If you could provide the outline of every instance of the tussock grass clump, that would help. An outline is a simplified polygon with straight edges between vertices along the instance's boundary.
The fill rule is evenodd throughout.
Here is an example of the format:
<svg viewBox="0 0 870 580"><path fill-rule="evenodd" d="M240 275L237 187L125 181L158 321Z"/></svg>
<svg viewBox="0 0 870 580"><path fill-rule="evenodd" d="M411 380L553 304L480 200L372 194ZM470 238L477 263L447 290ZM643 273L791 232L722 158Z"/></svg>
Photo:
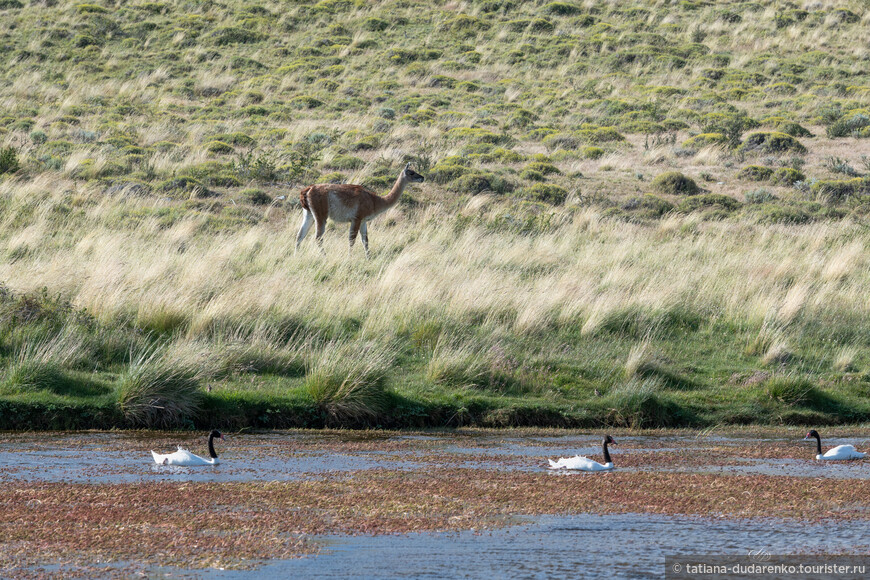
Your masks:
<svg viewBox="0 0 870 580"><path fill-rule="evenodd" d="M791 406L805 404L813 400L817 394L816 388L813 383L805 378L786 375L777 375L772 377L764 383L760 396L762 400L768 400L777 401L786 405Z"/></svg>
<svg viewBox="0 0 870 580"><path fill-rule="evenodd" d="M312 399L326 416L327 423L335 425L367 425L374 424L387 403L388 395L385 385L385 377L395 357L394 347L344 342L330 341L318 348L312 348L307 356L304 386Z"/></svg>
<svg viewBox="0 0 870 580"><path fill-rule="evenodd" d="M787 342L781 341L777 341L772 343L764 353L761 359L762 364L766 366L781 365L790 361L794 356L794 355Z"/></svg>
<svg viewBox="0 0 870 580"><path fill-rule="evenodd" d="M248 342L237 343L226 346L221 358L222 367L225 372L236 373L267 374L296 377L303 376L305 372L305 349L308 345L307 341L289 341L287 346L283 348L277 347L273 341L260 339Z"/></svg>
<svg viewBox="0 0 870 580"><path fill-rule="evenodd" d="M629 380L642 380L652 378L671 388L690 388L694 386L691 380L672 368L672 362L653 348L649 342L647 341L633 346L625 363L625 377Z"/></svg>
<svg viewBox="0 0 870 580"><path fill-rule="evenodd" d="M837 372L846 373L855 372L859 370L856 359L859 352L858 348L853 346L846 346L841 349L833 363L833 367Z"/></svg>
<svg viewBox="0 0 870 580"><path fill-rule="evenodd" d="M612 426L636 428L653 427L665 427L679 424L680 420L674 405L659 393L663 385L657 377L643 380L632 380L609 392L603 403L606 409L605 422Z"/></svg>
<svg viewBox="0 0 870 580"><path fill-rule="evenodd" d="M0 394L9 395L40 391L48 391L59 393L66 391L70 381L58 365L51 362L30 359L15 362L7 369L0 384Z"/></svg>
<svg viewBox="0 0 870 580"><path fill-rule="evenodd" d="M152 347L131 360L127 368L119 377L116 386L118 406L127 421L134 426L165 429L181 426L194 417L200 409L201 397L199 374L196 368L189 363L169 357L160 348Z"/></svg>
<svg viewBox="0 0 870 580"><path fill-rule="evenodd" d="M425 375L426 380L433 384L447 386L455 388L475 388L485 386L489 381L487 376L490 365L485 347L475 344L471 344L453 340L447 340L442 336L438 338L426 368Z"/></svg>

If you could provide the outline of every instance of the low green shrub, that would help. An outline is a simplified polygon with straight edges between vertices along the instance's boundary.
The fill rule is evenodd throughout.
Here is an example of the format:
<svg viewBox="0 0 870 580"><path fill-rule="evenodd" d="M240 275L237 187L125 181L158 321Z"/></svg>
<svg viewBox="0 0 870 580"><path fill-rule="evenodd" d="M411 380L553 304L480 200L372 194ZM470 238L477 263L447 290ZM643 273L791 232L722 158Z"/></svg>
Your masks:
<svg viewBox="0 0 870 580"><path fill-rule="evenodd" d="M223 133L212 136L208 138L208 141L217 141L227 143L236 146L250 147L256 144L256 140L245 133L237 132L232 133Z"/></svg>
<svg viewBox="0 0 870 580"><path fill-rule="evenodd" d="M221 46L235 44L244 44L258 42L264 37L258 32L240 27L224 26L216 29L211 35L213 40L216 45Z"/></svg>
<svg viewBox="0 0 870 580"><path fill-rule="evenodd" d="M688 139L683 142L683 147L695 149L711 145L718 145L727 143L728 139L723 133L717 133L702 133Z"/></svg>
<svg viewBox="0 0 870 580"><path fill-rule="evenodd" d="M776 185L781 185L790 186L799 181L806 181L806 176L800 171L793 168L780 168L775 171L771 177L771 182Z"/></svg>
<svg viewBox="0 0 870 580"><path fill-rule="evenodd" d="M457 127L449 130L446 134L448 138L455 139L468 140L477 143L483 143L502 144L510 141L510 137L504 134L498 134L486 129L465 127Z"/></svg>
<svg viewBox="0 0 870 580"><path fill-rule="evenodd" d="M639 217L646 218L658 218L672 211L675 205L657 196L650 194L646 194L642 196L629 198L622 204L621 209L625 211L631 212Z"/></svg>
<svg viewBox="0 0 870 580"><path fill-rule="evenodd" d="M746 203L751 204L758 204L772 202L778 199L776 196L766 189L760 188L746 193L744 195Z"/></svg>
<svg viewBox="0 0 870 580"><path fill-rule="evenodd" d="M835 138L851 136L856 137L870 137L870 110L864 109L855 109L847 112L835 121L830 124L826 129L826 133L829 138Z"/></svg>
<svg viewBox="0 0 870 580"><path fill-rule="evenodd" d="M866 195L870 194L870 177L864 177L845 180L816 180L810 187L810 191L818 198L834 202L838 202L857 195Z"/></svg>
<svg viewBox="0 0 870 580"><path fill-rule="evenodd" d="M551 2L542 7L542 13L558 16L569 16L581 13L583 9L579 5L572 3L557 1L555 2Z"/></svg>
<svg viewBox="0 0 870 580"><path fill-rule="evenodd" d="M240 192L242 197L251 204L256 205L266 205L272 202L272 198L262 190L254 188L250 189L246 189Z"/></svg>
<svg viewBox="0 0 870 580"><path fill-rule="evenodd" d="M523 169L520 173L520 177L525 180L532 181L541 182L546 181L546 176L542 173L538 171L532 169Z"/></svg>
<svg viewBox="0 0 870 580"><path fill-rule="evenodd" d="M752 152L772 153L793 152L802 154L806 152L806 148L792 136L779 132L762 132L753 133L748 135L741 146L741 150Z"/></svg>
<svg viewBox="0 0 870 580"><path fill-rule="evenodd" d="M544 175L555 174L561 174L561 171L554 165L550 163L542 161L536 161L526 165L523 169L534 171L540 173Z"/></svg>
<svg viewBox="0 0 870 580"><path fill-rule="evenodd" d="M341 170L353 170L358 169L364 166L365 162L363 159L349 155L336 155L328 164L329 167Z"/></svg>
<svg viewBox="0 0 870 580"><path fill-rule="evenodd" d="M730 196L719 194L703 194L689 197L680 202L676 208L678 212L689 213L702 210L719 210L727 214L736 210L741 206L740 202Z"/></svg>
<svg viewBox="0 0 870 580"><path fill-rule="evenodd" d="M13 173L21 169L16 150L11 146L0 149L0 175L7 173Z"/></svg>
<svg viewBox="0 0 870 580"><path fill-rule="evenodd" d="M461 164L449 162L450 163L441 162L432 167L427 177L436 183L442 184L450 182L472 171L471 169Z"/></svg>
<svg viewBox="0 0 870 580"><path fill-rule="evenodd" d="M212 141L207 144L206 148L209 153L218 154L226 154L234 152L234 148L227 143L220 141Z"/></svg>
<svg viewBox="0 0 870 580"><path fill-rule="evenodd" d="M654 178L651 184L652 190L660 194L671 195L696 195L700 190L695 181L679 172L675 171L671 171L660 174Z"/></svg>
<svg viewBox="0 0 870 580"><path fill-rule="evenodd" d="M801 224L814 221L815 217L812 213L805 208L795 204L783 204L764 201L760 203L749 203L744 208L744 214L758 223L765 224Z"/></svg>
<svg viewBox="0 0 870 580"><path fill-rule="evenodd" d="M450 184L448 189L452 191L474 195L487 191L491 191L495 193L506 193L514 190L514 184L510 181L492 172L471 170L455 179Z"/></svg>
<svg viewBox="0 0 870 580"><path fill-rule="evenodd" d="M582 151L583 155L588 159L592 159L593 160L601 158L605 153L604 149L598 147L592 146L587 146Z"/></svg>
<svg viewBox="0 0 870 580"><path fill-rule="evenodd" d="M538 183L522 191L524 195L534 200L557 205L564 203L568 195L568 191L558 185L542 183Z"/></svg>
<svg viewBox="0 0 870 580"><path fill-rule="evenodd" d="M773 168L756 165L750 165L741 169L738 173L738 178L753 181L766 181L770 179L774 172Z"/></svg>

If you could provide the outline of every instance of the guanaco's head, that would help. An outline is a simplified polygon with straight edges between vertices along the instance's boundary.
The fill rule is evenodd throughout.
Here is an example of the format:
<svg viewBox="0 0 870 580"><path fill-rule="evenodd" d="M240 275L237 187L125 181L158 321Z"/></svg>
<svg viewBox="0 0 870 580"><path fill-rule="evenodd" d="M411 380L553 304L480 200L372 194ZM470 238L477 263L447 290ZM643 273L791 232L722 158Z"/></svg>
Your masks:
<svg viewBox="0 0 870 580"><path fill-rule="evenodd" d="M410 163L407 163L402 173L402 175L406 181L411 182L424 182L424 177L411 169L410 168Z"/></svg>

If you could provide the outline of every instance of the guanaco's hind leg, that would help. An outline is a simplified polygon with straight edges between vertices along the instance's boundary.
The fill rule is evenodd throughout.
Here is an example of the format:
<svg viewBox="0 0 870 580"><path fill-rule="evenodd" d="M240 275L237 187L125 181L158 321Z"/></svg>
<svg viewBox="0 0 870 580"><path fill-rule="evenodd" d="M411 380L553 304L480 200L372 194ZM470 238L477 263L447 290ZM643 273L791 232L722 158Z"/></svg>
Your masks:
<svg viewBox="0 0 870 580"><path fill-rule="evenodd" d="M322 245L322 237L325 231L326 218L322 219L318 219L316 215L314 216L315 228L315 240L322 252L324 251Z"/></svg>
<svg viewBox="0 0 870 580"><path fill-rule="evenodd" d="M298 250L300 244L306 236L311 226L314 222L313 214L308 210L303 209L303 220L299 229L296 240L296 250Z"/></svg>
<svg viewBox="0 0 870 580"><path fill-rule="evenodd" d="M352 220L350 224L349 233L349 254L350 254L354 245L357 235L361 228L361 224L360 220Z"/></svg>
<svg viewBox="0 0 870 580"><path fill-rule="evenodd" d="M363 245L364 245L366 257L369 258L369 243L367 231L367 223L362 221L360 228L360 232Z"/></svg>

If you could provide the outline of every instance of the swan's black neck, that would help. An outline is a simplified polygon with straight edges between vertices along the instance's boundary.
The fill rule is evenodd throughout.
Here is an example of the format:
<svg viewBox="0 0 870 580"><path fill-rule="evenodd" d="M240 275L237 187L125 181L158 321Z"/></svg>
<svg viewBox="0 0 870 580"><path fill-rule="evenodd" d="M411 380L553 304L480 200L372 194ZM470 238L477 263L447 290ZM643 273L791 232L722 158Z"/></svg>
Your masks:
<svg viewBox="0 0 870 580"><path fill-rule="evenodd" d="M603 453L605 464L608 463L612 463L611 457L610 457L608 449L608 442L606 438L603 442Z"/></svg>
<svg viewBox="0 0 870 580"><path fill-rule="evenodd" d="M814 436L817 442L817 451L820 456L822 453L822 449L820 440L820 436L816 433Z"/></svg>
<svg viewBox="0 0 870 580"><path fill-rule="evenodd" d="M213 444L214 437L215 437L213 433L209 435L208 444L209 454L211 458L216 459L217 457Z"/></svg>

